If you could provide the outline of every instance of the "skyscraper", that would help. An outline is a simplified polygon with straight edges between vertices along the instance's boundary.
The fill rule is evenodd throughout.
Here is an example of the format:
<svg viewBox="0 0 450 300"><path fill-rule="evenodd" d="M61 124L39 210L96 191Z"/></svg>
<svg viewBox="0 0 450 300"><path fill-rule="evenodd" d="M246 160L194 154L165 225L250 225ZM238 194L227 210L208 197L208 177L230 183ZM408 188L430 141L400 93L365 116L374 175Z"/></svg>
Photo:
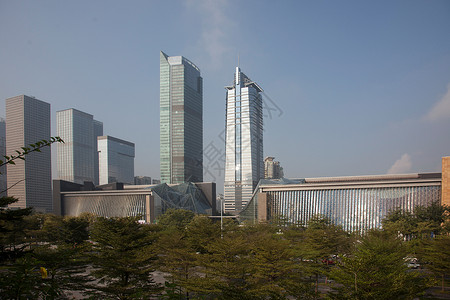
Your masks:
<svg viewBox="0 0 450 300"><path fill-rule="evenodd" d="M51 147L43 147L40 152L34 152L27 155L25 161L20 160L16 160L16 165L7 165L7 184L9 188L8 195L20 199L10 207L34 207L37 211L46 212L52 212L51 160ZM31 144L44 139L48 140L50 136L50 104L29 96L22 95L6 99L6 134L7 154L12 154L23 146Z"/></svg>
<svg viewBox="0 0 450 300"><path fill-rule="evenodd" d="M260 179L264 177L263 152L263 122L262 101L261 92L263 91L260 86L249 78L237 66L233 86L226 86L227 92L226 119L226 157L224 190L225 212L238 213L242 210L251 198L252 194Z"/></svg>
<svg viewBox="0 0 450 300"><path fill-rule="evenodd" d="M99 168L99 181L100 185L117 182L130 184L134 184L134 168L135 146L133 143L109 136L101 136L97 138L98 142Z"/></svg>
<svg viewBox="0 0 450 300"><path fill-rule="evenodd" d="M202 79L199 68L187 59L181 56L174 56L170 57L160 51L160 158L161 182L176 184L186 182L203 182L203 120L202 116L203 112L202 105L203 100Z"/></svg>
<svg viewBox="0 0 450 300"><path fill-rule="evenodd" d="M274 161L275 157L266 157L264 160L265 174L264 178L267 179L279 179L284 177L284 173L279 161Z"/></svg>
<svg viewBox="0 0 450 300"><path fill-rule="evenodd" d="M92 115L75 109L67 109L56 112L57 132L57 136L61 137L65 143L61 143L57 145L57 158L58 178L64 180L79 183L86 181L90 181L97 185L99 184L97 142L97 137L103 135L103 125L101 122L94 120Z"/></svg>
<svg viewBox="0 0 450 300"><path fill-rule="evenodd" d="M5 159L2 157L6 155L6 123L4 119L0 117L0 156L3 161ZM0 167L0 197L6 196L8 194L6 193L7 187L7 166L5 165Z"/></svg>

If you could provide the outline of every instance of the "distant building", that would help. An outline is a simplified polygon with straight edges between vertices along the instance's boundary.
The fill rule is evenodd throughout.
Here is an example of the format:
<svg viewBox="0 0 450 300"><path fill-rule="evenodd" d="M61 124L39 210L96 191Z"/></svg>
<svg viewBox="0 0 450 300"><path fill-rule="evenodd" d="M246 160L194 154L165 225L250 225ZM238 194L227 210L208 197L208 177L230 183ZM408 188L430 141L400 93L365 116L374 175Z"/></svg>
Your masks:
<svg viewBox="0 0 450 300"><path fill-rule="evenodd" d="M150 187L135 186L131 185L115 184L93 187L60 180L53 180L54 194L54 205L59 208L56 214L67 216L78 216L83 213L87 212L106 217L117 217L140 216L142 220L148 223L153 223L158 217L169 209L181 209L190 210L196 213L201 214L211 215L215 213L216 184L211 182L207 183L184 183L177 185L162 184Z"/></svg>
<svg viewBox="0 0 450 300"><path fill-rule="evenodd" d="M256 83L249 78L237 66L233 85L226 87L227 91L226 120L226 157L224 190L225 212L234 213L239 213L247 204L260 179L264 177L263 152L263 135L262 88Z"/></svg>
<svg viewBox="0 0 450 300"><path fill-rule="evenodd" d="M267 157L264 159L265 175L265 179L279 179L284 177L284 175L283 168L281 167L279 162L274 160L276 158L274 157Z"/></svg>
<svg viewBox="0 0 450 300"><path fill-rule="evenodd" d="M202 79L199 68L187 59L181 56L168 56L160 51L160 159L161 183L176 184L186 182L203 182L203 94Z"/></svg>
<svg viewBox="0 0 450 300"><path fill-rule="evenodd" d="M28 207L32 207L37 211L50 213L53 209L52 202L51 153L51 147L43 147L40 152L34 152L27 155L25 160L16 160L14 165L7 165L7 184L9 188L7 195L17 197L19 201L9 206L23 208ZM13 154L22 147L32 144L44 139L47 140L51 137L50 128L50 104L32 97L24 95L20 95L12 98L6 99L6 142L7 154Z"/></svg>
<svg viewBox="0 0 450 300"><path fill-rule="evenodd" d="M446 167L443 163L442 179L440 173L403 174L360 176L330 177L318 178L261 180L253 198L245 209L240 213L240 220L250 222L268 222L275 218L282 219L287 223L306 226L313 217L320 215L329 219L333 224L341 226L345 230L351 232L366 232L371 229L381 228L383 220L390 211L397 209L413 212L416 205L427 206L434 202L446 204L445 198L441 198L441 192L450 190L448 176L446 181L444 173L450 174L450 163Z"/></svg>
<svg viewBox="0 0 450 300"><path fill-rule="evenodd" d="M137 185L150 185L152 184L152 180L151 177L145 176L135 176L134 179L134 184Z"/></svg>
<svg viewBox="0 0 450 300"><path fill-rule="evenodd" d="M97 149L97 137L103 135L103 123L98 121L94 120L92 115L75 109L68 109L56 112L57 131L57 135L65 141L57 145L57 160L58 178L71 182L82 183L85 181L90 181L97 185L99 184L98 154Z"/></svg>
<svg viewBox="0 0 450 300"><path fill-rule="evenodd" d="M4 161L4 157L6 154L6 123L4 119L0 117L0 159ZM6 196L7 194L6 192L7 188L7 166L5 165L0 167L0 197Z"/></svg>
<svg viewBox="0 0 450 300"><path fill-rule="evenodd" d="M134 183L134 168L135 146L133 143L109 136L99 136L98 141L99 169L99 183L102 185L117 182L130 184Z"/></svg>
<svg viewBox="0 0 450 300"><path fill-rule="evenodd" d="M161 184L161 180L157 179L152 179L152 184Z"/></svg>

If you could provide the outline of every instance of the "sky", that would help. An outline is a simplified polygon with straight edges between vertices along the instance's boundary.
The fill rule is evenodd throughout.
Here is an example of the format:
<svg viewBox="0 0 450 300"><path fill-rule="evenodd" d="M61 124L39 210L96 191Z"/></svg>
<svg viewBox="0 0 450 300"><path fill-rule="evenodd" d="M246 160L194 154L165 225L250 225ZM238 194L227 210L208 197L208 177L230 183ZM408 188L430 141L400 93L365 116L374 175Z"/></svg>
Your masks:
<svg viewBox="0 0 450 300"><path fill-rule="evenodd" d="M131 1L94 0L66 1L0 0L0 100L0 116L5 117L4 99L23 94L51 103L52 135L56 134L56 111L73 108L89 113L104 124L104 133L136 144L135 175L159 177L159 52L163 51L170 56L183 55L199 67L203 78L204 180L217 182L219 192L223 191L223 166L226 86L231 84L238 61L242 71L264 89L264 156L273 156L281 163L287 178L429 172L441 172L441 157L450 155L450 1L423 0L391 1L292 1L238 0ZM53 151L53 177L56 178L56 146Z"/></svg>

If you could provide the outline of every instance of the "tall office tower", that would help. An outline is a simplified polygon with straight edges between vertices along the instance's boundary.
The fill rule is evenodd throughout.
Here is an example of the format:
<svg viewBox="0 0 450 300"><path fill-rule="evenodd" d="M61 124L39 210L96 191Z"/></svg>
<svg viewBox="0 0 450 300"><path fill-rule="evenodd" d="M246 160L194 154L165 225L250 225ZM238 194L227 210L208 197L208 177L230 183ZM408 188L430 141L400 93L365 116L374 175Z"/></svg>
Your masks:
<svg viewBox="0 0 450 300"><path fill-rule="evenodd" d="M15 165L7 165L7 174L8 196L13 196L19 199L19 201L9 206L14 207L34 207L36 211L47 212L52 212L53 208L52 198L51 165L51 147L43 147L40 152L34 152L27 155L25 161L17 160ZM22 147L44 139L48 140L50 136L50 104L28 96L22 95L6 99L6 130L7 154L13 154Z"/></svg>
<svg viewBox="0 0 450 300"><path fill-rule="evenodd" d="M284 173L279 161L274 161L275 157L266 157L264 160L265 175L264 178L267 179L279 179L284 177Z"/></svg>
<svg viewBox="0 0 450 300"><path fill-rule="evenodd" d="M133 143L109 136L99 136L98 141L99 169L99 179L100 185L117 182L130 184L134 184L134 168L135 146Z"/></svg>
<svg viewBox="0 0 450 300"><path fill-rule="evenodd" d="M4 157L6 154L6 123L4 119L0 117L0 159L4 161ZM0 167L0 197L6 196L8 194L6 193L7 187L7 169L6 165Z"/></svg>
<svg viewBox="0 0 450 300"><path fill-rule="evenodd" d="M203 96L202 83L202 79L199 68L182 56L174 56L170 57L160 51L160 158L161 182L176 184L186 182L203 182L203 134L202 101Z"/></svg>
<svg viewBox="0 0 450 300"><path fill-rule="evenodd" d="M254 190L260 179L264 176L263 153L263 122L262 101L261 92L263 91L259 85L251 80L237 67L233 85L226 87L227 91L226 120L226 157L224 191L225 212L238 213L243 209L250 199Z"/></svg>
<svg viewBox="0 0 450 300"><path fill-rule="evenodd" d="M97 142L97 137L103 135L103 125L101 122L94 120L92 115L75 109L68 109L56 112L57 132L57 136L61 137L65 143L61 143L57 145L57 158L58 178L64 180L77 183L82 183L85 181L90 181L97 185L99 184Z"/></svg>
<svg viewBox="0 0 450 300"><path fill-rule="evenodd" d="M94 183L99 185L99 164L98 145L98 140L97 140L99 136L103 136L103 123L99 121L95 120L93 120L94 130L94 142L96 151L94 161L94 170L96 170L95 175L94 173L95 177Z"/></svg>

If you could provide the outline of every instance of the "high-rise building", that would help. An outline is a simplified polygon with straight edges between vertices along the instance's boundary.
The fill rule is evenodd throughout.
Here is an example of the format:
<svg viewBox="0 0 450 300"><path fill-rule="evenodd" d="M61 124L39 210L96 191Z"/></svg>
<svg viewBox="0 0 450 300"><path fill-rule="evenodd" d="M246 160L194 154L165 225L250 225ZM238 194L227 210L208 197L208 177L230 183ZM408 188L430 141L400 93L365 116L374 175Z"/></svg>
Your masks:
<svg viewBox="0 0 450 300"><path fill-rule="evenodd" d="M262 101L261 92L263 91L260 86L249 78L237 66L233 86L226 86L227 92L226 121L226 157L224 191L225 212L234 213L239 213L245 206L251 198L252 194L260 179L264 177L263 152L263 122Z"/></svg>
<svg viewBox="0 0 450 300"><path fill-rule="evenodd" d="M59 179L77 183L82 183L85 181L90 181L97 185L99 184L97 142L97 137L103 135L103 123L98 121L94 120L92 115L75 109L68 109L56 112L57 132L57 136L61 137L65 142L57 144L57 166Z"/></svg>
<svg viewBox="0 0 450 300"><path fill-rule="evenodd" d="M199 68L187 59L181 56L168 56L164 53L160 51L160 158L161 182L165 183L176 184L186 182L203 182L203 117L202 101L203 96L202 81Z"/></svg>
<svg viewBox="0 0 450 300"><path fill-rule="evenodd" d="M99 181L100 185L117 182L130 184L134 184L134 168L135 146L133 143L109 136L100 136L98 139L99 171Z"/></svg>
<svg viewBox="0 0 450 300"><path fill-rule="evenodd" d="M13 207L34 207L36 211L47 212L52 212L52 206L51 155L51 147L43 147L40 152L33 152L27 155L25 160L16 160L14 165L7 165L7 174L8 196L15 196L19 201L9 206ZM48 140L50 137L50 104L32 97L22 95L6 99L6 136L7 154L13 154L22 147L44 139Z"/></svg>
<svg viewBox="0 0 450 300"><path fill-rule="evenodd" d="M6 154L6 123L4 119L0 117L0 159L4 161L4 157ZM6 193L7 187L7 169L6 165L0 167L0 197L6 196L8 194Z"/></svg>
<svg viewBox="0 0 450 300"><path fill-rule="evenodd" d="M151 177L145 176L135 176L134 179L134 184L137 185L150 185L152 184L152 180Z"/></svg>
<svg viewBox="0 0 450 300"><path fill-rule="evenodd" d="M279 179L284 177L284 173L279 161L274 161L275 157L266 157L264 160L265 175L264 178L267 179Z"/></svg>

